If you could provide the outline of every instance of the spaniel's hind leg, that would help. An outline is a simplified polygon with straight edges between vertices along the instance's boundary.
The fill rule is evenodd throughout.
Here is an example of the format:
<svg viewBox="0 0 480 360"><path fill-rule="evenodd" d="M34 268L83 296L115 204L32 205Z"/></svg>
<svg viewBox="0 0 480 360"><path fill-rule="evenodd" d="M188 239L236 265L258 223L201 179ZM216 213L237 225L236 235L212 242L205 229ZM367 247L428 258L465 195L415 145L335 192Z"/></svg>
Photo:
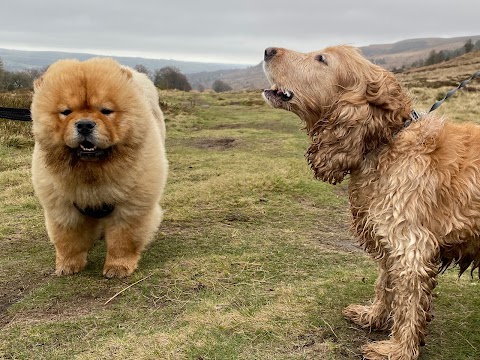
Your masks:
<svg viewBox="0 0 480 360"><path fill-rule="evenodd" d="M391 305L393 298L388 272L385 268L384 260L380 264L379 275L376 283L375 292L375 297L372 304L368 306L353 304L346 307L343 311L344 316L356 324L364 328L368 328L378 330L385 330L389 328L391 311Z"/></svg>

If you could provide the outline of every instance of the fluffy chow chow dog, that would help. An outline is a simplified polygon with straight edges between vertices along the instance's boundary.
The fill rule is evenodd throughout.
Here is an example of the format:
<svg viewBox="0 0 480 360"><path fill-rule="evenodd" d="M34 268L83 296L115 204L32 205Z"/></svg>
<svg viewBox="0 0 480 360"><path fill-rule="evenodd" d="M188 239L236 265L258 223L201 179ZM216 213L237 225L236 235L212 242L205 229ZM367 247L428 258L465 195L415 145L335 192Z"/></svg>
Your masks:
<svg viewBox="0 0 480 360"><path fill-rule="evenodd" d="M363 345L364 357L370 359L409 360L419 358L419 346L425 343L427 322L431 320L432 296L439 271L453 263L458 263L461 273L471 266L472 271L480 266L480 127L472 124L454 124L431 114L413 120L411 99L391 73L367 61L358 50L347 46L337 46L310 53L302 53L280 48L265 49L264 68L273 88L264 91L264 97L271 106L292 111L304 121L311 143L306 155L317 179L334 184L340 182L349 174L349 197L353 223L352 228L359 242L378 263L379 273L373 301L368 305L350 305L342 312L346 317L363 328L383 330L390 330L390 339Z"/></svg>
<svg viewBox="0 0 480 360"><path fill-rule="evenodd" d="M136 268L142 251L151 240L162 219L162 211L159 204L166 182L168 167L165 151L165 128L163 115L159 107L157 90L148 78L132 69L120 66L115 60L95 58L83 62L72 60L62 60L52 64L44 75L35 82L35 90L31 109L35 142L32 165L32 178L35 191L44 210L47 231L56 251L56 275L69 275L81 271L87 265L87 253L97 239L103 234L106 240L107 252L102 274L108 278L129 276Z"/></svg>

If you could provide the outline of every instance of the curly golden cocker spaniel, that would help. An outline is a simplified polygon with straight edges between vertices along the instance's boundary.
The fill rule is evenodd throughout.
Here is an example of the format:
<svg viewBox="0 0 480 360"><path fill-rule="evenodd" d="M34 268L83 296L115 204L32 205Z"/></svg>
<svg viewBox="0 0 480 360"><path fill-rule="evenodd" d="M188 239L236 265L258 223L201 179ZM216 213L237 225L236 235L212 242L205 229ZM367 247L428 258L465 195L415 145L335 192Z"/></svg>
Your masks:
<svg viewBox="0 0 480 360"><path fill-rule="evenodd" d="M447 122L433 115L422 116L418 121L411 121L412 103L409 97L392 74L366 60L357 49L347 46L338 46L311 53L301 53L280 48L265 49L264 70L273 88L264 91L263 96L272 107L285 109L296 114L304 121L311 143L306 155L317 179L334 184L341 182L349 173L349 197L353 219L353 230L360 243L379 264L379 275L376 285L375 296L371 305L350 305L342 312L346 317L362 327L372 329L390 329L391 333L389 340L369 343L361 347L367 359L405 360L419 358L419 348L425 341L427 323L431 318L432 292L436 284L436 277L440 270L453 263L459 263L461 273L472 265L472 271L480 266L480 127L472 124L458 124Z"/></svg>

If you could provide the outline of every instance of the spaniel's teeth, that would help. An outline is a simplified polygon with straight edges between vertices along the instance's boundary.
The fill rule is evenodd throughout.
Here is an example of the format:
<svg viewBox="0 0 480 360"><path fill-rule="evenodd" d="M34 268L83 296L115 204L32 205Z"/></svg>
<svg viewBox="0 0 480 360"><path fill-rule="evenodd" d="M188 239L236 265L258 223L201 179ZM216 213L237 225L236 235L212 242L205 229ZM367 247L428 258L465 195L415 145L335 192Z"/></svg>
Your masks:
<svg viewBox="0 0 480 360"><path fill-rule="evenodd" d="M286 90L288 91L285 91L285 94L288 96L286 97L291 97L291 95L290 91Z"/></svg>
<svg viewBox="0 0 480 360"><path fill-rule="evenodd" d="M274 83L270 89L271 90L275 91L278 90L278 86L275 84Z"/></svg>

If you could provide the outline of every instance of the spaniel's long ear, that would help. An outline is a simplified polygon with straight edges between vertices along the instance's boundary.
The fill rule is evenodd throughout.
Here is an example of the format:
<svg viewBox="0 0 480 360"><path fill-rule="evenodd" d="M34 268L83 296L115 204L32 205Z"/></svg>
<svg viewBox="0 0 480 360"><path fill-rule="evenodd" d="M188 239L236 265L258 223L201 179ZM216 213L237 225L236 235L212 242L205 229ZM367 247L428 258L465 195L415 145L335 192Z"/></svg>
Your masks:
<svg viewBox="0 0 480 360"><path fill-rule="evenodd" d="M367 153L390 141L393 133L402 125L402 118L408 117L410 105L409 99L391 73L374 65L370 64L364 68L358 67L357 75L360 79L354 77L339 98L327 122L310 132L312 143L306 154L307 159L315 173L317 179L335 184L341 182L345 175L358 168Z"/></svg>
<svg viewBox="0 0 480 360"><path fill-rule="evenodd" d="M345 175L356 169L363 160L368 132L371 131L370 124L362 123L362 119L368 118L370 110L368 105L363 100L363 103L354 103L344 102L332 115L328 123L322 125L321 128L315 129L310 133L311 139L311 144L305 155L314 173L315 178L333 184L339 183L344 179Z"/></svg>
<svg viewBox="0 0 480 360"><path fill-rule="evenodd" d="M410 103L408 98L395 77L392 73L375 65L372 64L365 77L367 87L365 93L367 102L372 105L382 109L391 111L402 110Z"/></svg>
<svg viewBox="0 0 480 360"><path fill-rule="evenodd" d="M307 152L306 157L312 168L317 179L335 184L341 182L346 174L358 169L366 154L391 141L393 135L403 124L404 119L408 117L411 110L411 100L403 90L393 74L382 68L367 61L357 53L357 60L346 59L347 67L338 76L338 80L341 85L342 91L337 98L327 119L309 130L312 143Z"/></svg>

